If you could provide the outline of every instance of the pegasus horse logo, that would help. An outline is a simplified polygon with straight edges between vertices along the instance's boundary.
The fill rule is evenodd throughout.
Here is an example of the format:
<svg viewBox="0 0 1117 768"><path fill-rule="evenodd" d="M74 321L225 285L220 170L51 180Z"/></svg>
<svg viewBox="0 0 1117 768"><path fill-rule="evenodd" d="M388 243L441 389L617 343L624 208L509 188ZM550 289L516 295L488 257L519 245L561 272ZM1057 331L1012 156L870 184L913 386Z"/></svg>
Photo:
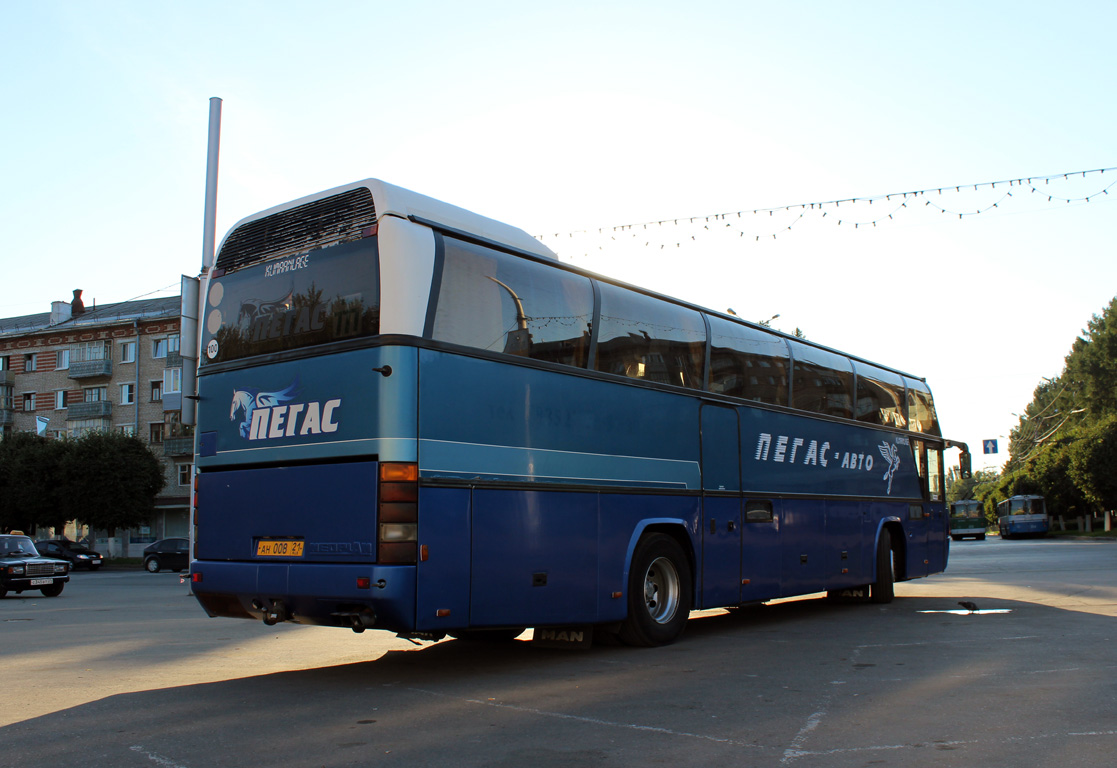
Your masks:
<svg viewBox="0 0 1117 768"><path fill-rule="evenodd" d="M883 441L878 447L878 450L882 456L888 463L888 467L882 479L887 480L888 484L887 489L887 494L890 495L893 478L896 471L900 465L900 459L899 452L895 444L891 444Z"/></svg>
<svg viewBox="0 0 1117 768"><path fill-rule="evenodd" d="M253 411L262 407L270 407L287 403L294 399L298 389L298 380L281 391L265 392L253 389L244 389L234 390L230 412L230 421L236 421L239 413L241 420L239 426L240 435L244 438L249 438Z"/></svg>

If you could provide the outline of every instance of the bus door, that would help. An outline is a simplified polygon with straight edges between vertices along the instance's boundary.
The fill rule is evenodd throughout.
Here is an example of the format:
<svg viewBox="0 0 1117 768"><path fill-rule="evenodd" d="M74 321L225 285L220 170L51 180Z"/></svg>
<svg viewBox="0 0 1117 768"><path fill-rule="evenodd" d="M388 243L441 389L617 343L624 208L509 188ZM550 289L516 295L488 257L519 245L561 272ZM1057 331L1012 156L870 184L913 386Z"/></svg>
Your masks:
<svg viewBox="0 0 1117 768"><path fill-rule="evenodd" d="M738 415L735 409L703 403L701 410L702 511L701 531L702 551L699 608L734 605L740 601L741 579L741 501L739 428Z"/></svg>
<svg viewBox="0 0 1117 768"><path fill-rule="evenodd" d="M926 508L930 515L927 519L929 525L928 534L928 573L937 573L945 570L948 555L949 515L945 500L945 488L943 476L943 463L942 448L927 445L926 453L927 485Z"/></svg>
<svg viewBox="0 0 1117 768"><path fill-rule="evenodd" d="M943 570L945 566L946 528L948 521L945 517L941 478L941 451L919 440L913 440L912 445L923 498L921 503L909 502L907 519L904 526L907 536L906 577L911 578L921 577Z"/></svg>

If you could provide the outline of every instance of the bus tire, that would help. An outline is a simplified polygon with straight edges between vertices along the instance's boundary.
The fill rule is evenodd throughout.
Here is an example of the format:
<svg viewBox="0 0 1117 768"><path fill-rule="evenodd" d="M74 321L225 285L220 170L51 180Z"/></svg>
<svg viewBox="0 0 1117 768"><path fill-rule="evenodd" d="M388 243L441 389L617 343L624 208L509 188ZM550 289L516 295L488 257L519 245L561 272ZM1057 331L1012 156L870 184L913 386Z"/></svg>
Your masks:
<svg viewBox="0 0 1117 768"><path fill-rule="evenodd" d="M653 647L672 643L683 633L691 609L693 593L692 576L685 553L676 540L662 533L653 533L639 540L633 556L628 583L628 613L618 633L620 640L630 646Z"/></svg>
<svg viewBox="0 0 1117 768"><path fill-rule="evenodd" d="M894 595L894 574L890 532L886 528L881 530L876 555L876 577L870 588L870 600L874 603L883 604L892 602Z"/></svg>

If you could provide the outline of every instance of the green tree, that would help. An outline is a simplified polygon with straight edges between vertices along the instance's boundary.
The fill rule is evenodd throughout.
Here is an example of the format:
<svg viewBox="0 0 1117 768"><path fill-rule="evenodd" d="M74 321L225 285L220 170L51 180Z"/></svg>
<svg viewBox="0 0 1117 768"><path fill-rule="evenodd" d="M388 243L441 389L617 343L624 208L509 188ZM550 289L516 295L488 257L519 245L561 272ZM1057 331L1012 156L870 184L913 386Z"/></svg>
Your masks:
<svg viewBox="0 0 1117 768"><path fill-rule="evenodd" d="M1079 392L1079 407L1085 408L1090 421L1096 421L1117 413L1117 297L1115 297L1100 315L1093 316L1082 336L1076 339L1071 353L1067 358L1065 375Z"/></svg>
<svg viewBox="0 0 1117 768"><path fill-rule="evenodd" d="M159 460L138 437L106 431L87 433L75 440L63 463L63 483L66 495L68 516L96 529L105 530L113 537L117 528L129 528L148 522L154 510L155 497L164 486L165 480Z"/></svg>
<svg viewBox="0 0 1117 768"><path fill-rule="evenodd" d="M1092 509L1103 510L1117 508L1117 415L1109 418L1082 430L1078 438L1070 447L1068 454L1068 475Z"/></svg>
<svg viewBox="0 0 1117 768"><path fill-rule="evenodd" d="M1064 437L1059 440L1050 442L1034 452L1017 474L1028 479L1028 490L1019 492L1036 493L1045 497L1048 513L1054 515L1072 515L1084 502L1083 496L1068 474L1070 454L1069 448L1073 441L1074 430L1064 430Z"/></svg>
<svg viewBox="0 0 1117 768"><path fill-rule="evenodd" d="M67 519L64 493L60 481L61 467L71 446L68 440L51 440L29 432L18 432L0 441L0 530L18 529L30 534L37 528L61 528Z"/></svg>

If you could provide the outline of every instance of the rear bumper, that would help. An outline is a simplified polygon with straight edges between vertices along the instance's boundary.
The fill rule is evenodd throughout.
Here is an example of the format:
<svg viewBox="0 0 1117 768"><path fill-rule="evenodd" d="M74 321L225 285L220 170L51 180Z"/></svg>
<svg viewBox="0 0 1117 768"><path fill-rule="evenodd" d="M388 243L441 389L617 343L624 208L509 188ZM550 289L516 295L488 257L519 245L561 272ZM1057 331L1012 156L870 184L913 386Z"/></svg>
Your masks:
<svg viewBox="0 0 1117 768"><path fill-rule="evenodd" d="M1044 522L1010 522L1007 525L1008 531L1013 534L1036 533L1046 533L1048 530L1048 525Z"/></svg>
<svg viewBox="0 0 1117 768"><path fill-rule="evenodd" d="M354 613L375 616L371 628L402 632L412 631L415 626L415 566L379 566L370 564L254 563L198 560L191 564L192 592L209 615L236 618L280 620L302 624L349 627ZM368 587L359 586L359 580L366 580Z"/></svg>

